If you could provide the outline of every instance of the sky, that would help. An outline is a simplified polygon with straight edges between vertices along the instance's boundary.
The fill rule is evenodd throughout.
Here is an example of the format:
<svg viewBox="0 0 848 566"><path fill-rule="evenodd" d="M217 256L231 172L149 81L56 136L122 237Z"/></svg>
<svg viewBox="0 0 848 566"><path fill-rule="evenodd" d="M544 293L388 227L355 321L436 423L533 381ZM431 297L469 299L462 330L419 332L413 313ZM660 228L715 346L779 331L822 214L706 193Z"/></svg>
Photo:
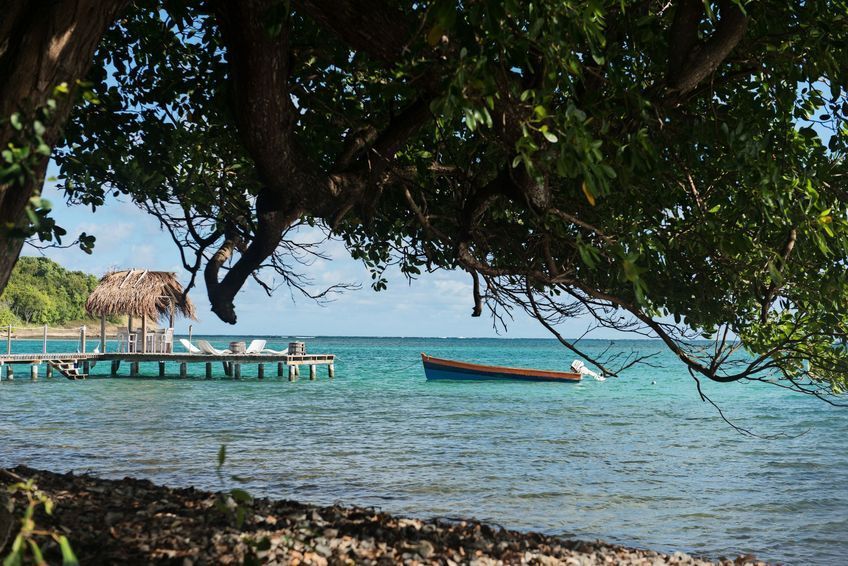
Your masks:
<svg viewBox="0 0 848 566"><path fill-rule="evenodd" d="M478 318L471 317L473 302L470 276L464 272L438 272L424 275L410 284L397 270L388 274L388 291L374 292L370 287L370 274L361 262L352 260L341 242L328 242L323 250L333 259L329 261L318 260L304 271L321 287L341 282L362 284L360 290L348 291L323 306L300 296L293 298L287 289L279 289L271 298L251 279L234 300L239 322L234 326L223 323L211 312L202 279L189 295L197 307L199 321L177 320L177 333L186 333L190 323L194 334L240 334L251 335L457 337L551 338L550 334L536 321L520 312L499 335L486 313ZM76 248L38 250L30 246L24 246L23 256L45 255L68 269L85 271L100 277L109 270L135 268L176 272L185 286L190 276L182 267L177 247L155 218L142 211L126 198L112 198L95 212L85 206L69 206L53 182L48 181L42 196L50 201L57 224L68 231L66 238L74 238L82 232L94 235L97 243L91 256ZM566 337L582 335L589 323L588 319L576 318L558 329ZM610 338L615 335L599 332L589 337Z"/></svg>

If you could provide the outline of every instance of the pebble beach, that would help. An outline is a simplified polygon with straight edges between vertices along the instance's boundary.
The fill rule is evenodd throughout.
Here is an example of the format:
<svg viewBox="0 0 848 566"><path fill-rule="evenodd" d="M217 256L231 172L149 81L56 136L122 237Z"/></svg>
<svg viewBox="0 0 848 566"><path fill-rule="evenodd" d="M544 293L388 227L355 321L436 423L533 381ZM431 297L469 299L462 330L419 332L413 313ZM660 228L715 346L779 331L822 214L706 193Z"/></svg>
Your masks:
<svg viewBox="0 0 848 566"><path fill-rule="evenodd" d="M748 555L709 561L678 552L669 554L590 541L567 540L535 533L523 533L474 521L439 519L424 520L394 516L370 508L307 505L291 501L255 499L240 505L245 508L244 522L237 528L231 510L239 506L230 496L192 488L174 489L137 479L107 480L86 475L60 474L20 466L0 473L0 486L32 478L40 490L55 502L53 515L36 514L36 525L66 534L81 564L286 564L291 565L390 564L497 565L501 564L576 565L624 564L637 565L765 564ZM48 542L42 546L49 563L59 562L59 545ZM25 497L19 493L12 496L19 515L25 505Z"/></svg>

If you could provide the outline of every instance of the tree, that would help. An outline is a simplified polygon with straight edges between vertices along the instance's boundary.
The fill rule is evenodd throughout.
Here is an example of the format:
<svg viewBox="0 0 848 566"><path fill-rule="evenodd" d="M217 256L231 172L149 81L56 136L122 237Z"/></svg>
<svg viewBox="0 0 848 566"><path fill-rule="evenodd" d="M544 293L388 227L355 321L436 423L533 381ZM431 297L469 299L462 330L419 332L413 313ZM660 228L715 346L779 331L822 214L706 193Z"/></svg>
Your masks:
<svg viewBox="0 0 848 566"><path fill-rule="evenodd" d="M14 287L9 293L5 293L4 297L9 301L12 311L27 324L44 324L49 323L54 316L55 305L50 297L42 291L30 286Z"/></svg>
<svg viewBox="0 0 848 566"><path fill-rule="evenodd" d="M0 296L0 300L9 310L9 315L4 316L0 307L0 319L11 318L4 324L15 324L14 317L33 324L66 324L70 322L91 319L85 310L85 304L89 294L96 287L98 280L94 276L77 271L68 271L53 261L44 257L23 257L18 261L6 288Z"/></svg>
<svg viewBox="0 0 848 566"><path fill-rule="evenodd" d="M848 6L843 0L800 3L682 0L673 3L594 1L397 2L338 0L167 2L137 1L102 38L91 67L89 99L76 105L55 156L70 198L96 208L111 192L127 194L162 222L185 252L184 265L193 274L203 273L214 313L227 322L235 322L234 294L266 264L291 277L291 256L308 252L287 238L299 221L323 225L372 269L375 289L384 287L383 269L394 263L412 278L427 269L463 269L473 280L474 316L488 308L497 321L516 308L526 310L581 356L579 344L558 336L556 322L588 311L599 324L660 337L694 375L718 381L767 380L817 395L845 390L848 359L845 349L848 198L843 187L848 115Z"/></svg>
<svg viewBox="0 0 848 566"><path fill-rule="evenodd" d="M46 3L11 0L4 3L0 23L0 149L0 283L0 292L4 288L20 253L25 237L38 232L43 238L60 237L62 232L46 217L47 207L39 197L52 147L61 142L61 129L79 95L86 91L80 83L90 66L93 53L103 33L114 21L121 8L128 3L124 0L64 0Z"/></svg>

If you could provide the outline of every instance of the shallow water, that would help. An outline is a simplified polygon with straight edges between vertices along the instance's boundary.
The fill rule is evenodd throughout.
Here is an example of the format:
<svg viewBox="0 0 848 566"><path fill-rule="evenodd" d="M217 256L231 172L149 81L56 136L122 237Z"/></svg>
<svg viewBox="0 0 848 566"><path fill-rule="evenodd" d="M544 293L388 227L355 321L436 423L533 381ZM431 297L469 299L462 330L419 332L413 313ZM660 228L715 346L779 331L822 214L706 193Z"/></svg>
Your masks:
<svg viewBox="0 0 848 566"><path fill-rule="evenodd" d="M242 381L219 378L206 382L201 363L188 369L193 378L107 378L73 382L60 378L30 382L27 366L19 366L15 381L0 383L0 465L23 464L60 471L89 471L105 477L139 476L166 484L221 489L215 470L217 449L223 443L228 445L227 471L250 478L246 486L252 494L323 504L357 504L417 517L474 517L507 527L663 550L681 550L714 558L748 551L762 558L797 564L840 564L848 552L848 450L848 410L762 384L706 385L705 389L736 423L763 435L784 434L797 437L767 440L742 436L721 420L714 409L700 400L691 377L656 341L620 341L613 344L614 351L662 352L651 361L660 367L638 367L605 382L553 383L425 382L418 353L487 363L566 369L573 357L550 340L317 338L306 340L311 353L337 353L336 378L330 382L320 366L317 381L279 379L269 364L264 381L255 380L256 367L242 366ZM15 342L14 352L41 351L41 340ZM49 343L52 351L75 351L75 341ZM609 347L609 341L588 342L594 352ZM142 373L157 375L156 363L142 364ZM92 374L108 374L109 363L99 363ZM226 346L229 337L211 337L213 345ZM270 347L283 347L288 339L269 339ZM168 364L169 375L178 374L178 364Z"/></svg>

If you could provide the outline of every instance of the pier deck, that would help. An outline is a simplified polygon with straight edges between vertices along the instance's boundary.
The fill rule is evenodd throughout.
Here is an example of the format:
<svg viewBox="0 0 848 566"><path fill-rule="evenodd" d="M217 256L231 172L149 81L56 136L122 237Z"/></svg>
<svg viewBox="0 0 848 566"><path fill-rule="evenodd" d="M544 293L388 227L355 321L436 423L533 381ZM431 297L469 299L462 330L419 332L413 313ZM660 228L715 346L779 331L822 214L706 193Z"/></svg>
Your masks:
<svg viewBox="0 0 848 566"><path fill-rule="evenodd" d="M0 354L0 366L7 366L6 376L9 380L13 378L12 365L32 365L31 376L36 379L39 373L38 368L42 363L47 364L47 377L55 369L70 379L83 379L87 377L91 366L98 362L111 362L111 376L117 376L121 363L130 363L129 377L139 376L138 364L142 362L157 362L159 366L159 376L165 376L165 363L180 363L180 377L187 377L187 364L206 364L206 379L212 379L212 363L222 363L226 377L241 378L241 364L257 364L259 379L264 378L264 364L277 364L277 376L283 376L283 367L288 367L288 376L291 381L300 375L299 367L305 365L310 366L310 379L316 379L316 366L322 365L327 366L329 377L334 377L335 354L249 354L245 353L231 354L192 354L187 352L173 353L128 353L124 352L82 353L76 352L70 353L38 352L36 353Z"/></svg>

